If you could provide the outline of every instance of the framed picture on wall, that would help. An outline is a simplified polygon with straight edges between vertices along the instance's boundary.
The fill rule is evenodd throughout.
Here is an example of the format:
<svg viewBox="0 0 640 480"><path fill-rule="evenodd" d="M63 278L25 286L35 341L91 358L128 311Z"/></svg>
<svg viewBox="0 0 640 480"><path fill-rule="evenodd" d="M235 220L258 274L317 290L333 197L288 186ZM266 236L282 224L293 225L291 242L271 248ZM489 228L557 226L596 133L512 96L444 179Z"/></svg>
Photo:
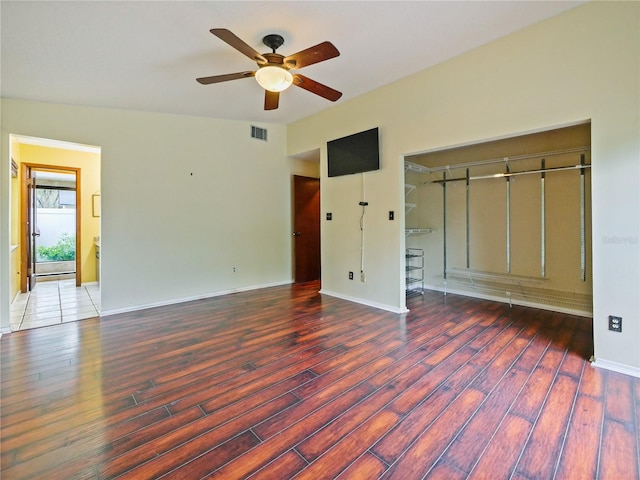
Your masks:
<svg viewBox="0 0 640 480"><path fill-rule="evenodd" d="M93 194L92 197L92 213L93 217L100 217L101 211L101 203L100 194Z"/></svg>

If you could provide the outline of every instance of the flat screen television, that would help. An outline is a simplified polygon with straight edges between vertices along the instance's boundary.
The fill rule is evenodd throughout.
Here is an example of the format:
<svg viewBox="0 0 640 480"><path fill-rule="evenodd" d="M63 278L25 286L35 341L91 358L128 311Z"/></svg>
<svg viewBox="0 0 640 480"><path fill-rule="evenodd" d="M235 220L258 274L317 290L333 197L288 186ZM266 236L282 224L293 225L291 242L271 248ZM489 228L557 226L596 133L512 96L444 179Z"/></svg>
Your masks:
<svg viewBox="0 0 640 480"><path fill-rule="evenodd" d="M353 174L377 170L380 168L379 157L379 142L378 127L372 129L354 134L327 142L328 168L328 176L333 177Z"/></svg>

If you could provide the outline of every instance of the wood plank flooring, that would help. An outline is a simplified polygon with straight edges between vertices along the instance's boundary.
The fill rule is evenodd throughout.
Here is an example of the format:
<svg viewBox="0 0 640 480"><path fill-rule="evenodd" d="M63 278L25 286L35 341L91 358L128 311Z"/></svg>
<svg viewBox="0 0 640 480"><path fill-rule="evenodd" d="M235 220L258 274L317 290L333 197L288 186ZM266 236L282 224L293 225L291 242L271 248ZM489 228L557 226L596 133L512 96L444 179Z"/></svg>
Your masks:
<svg viewBox="0 0 640 480"><path fill-rule="evenodd" d="M431 292L409 299L410 314L398 315L318 294L318 282L240 293L172 306L14 333L1 337L2 383L2 479L303 479L592 479L639 479L640 379L593 368L587 361L593 351L590 319Z"/></svg>

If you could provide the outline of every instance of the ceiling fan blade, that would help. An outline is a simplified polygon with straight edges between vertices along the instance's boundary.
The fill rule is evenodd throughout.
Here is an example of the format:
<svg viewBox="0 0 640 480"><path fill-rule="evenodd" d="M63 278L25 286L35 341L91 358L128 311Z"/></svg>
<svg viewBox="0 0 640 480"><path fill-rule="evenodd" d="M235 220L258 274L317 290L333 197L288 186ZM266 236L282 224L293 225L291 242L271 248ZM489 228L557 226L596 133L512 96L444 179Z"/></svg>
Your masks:
<svg viewBox="0 0 640 480"><path fill-rule="evenodd" d="M205 77L195 79L200 83L204 85L223 82L238 79L251 77L255 76L255 71L247 71L243 72Z"/></svg>
<svg viewBox="0 0 640 480"><path fill-rule="evenodd" d="M258 52L230 31L228 29L218 28L216 29L211 29L210 32L231 46L259 64L264 64L268 62L263 55Z"/></svg>
<svg viewBox="0 0 640 480"><path fill-rule="evenodd" d="M297 69L333 58L339 56L340 54L336 47L330 42L326 41L324 42L309 48L288 56L284 58L284 63L289 63L291 67Z"/></svg>
<svg viewBox="0 0 640 480"><path fill-rule="evenodd" d="M293 74L293 84L310 92L334 102L338 100L342 95L342 93L318 82L302 75L298 74Z"/></svg>
<svg viewBox="0 0 640 480"><path fill-rule="evenodd" d="M278 108L279 101L279 97L280 93L278 92L273 92L265 89L265 95L264 110L274 110Z"/></svg>

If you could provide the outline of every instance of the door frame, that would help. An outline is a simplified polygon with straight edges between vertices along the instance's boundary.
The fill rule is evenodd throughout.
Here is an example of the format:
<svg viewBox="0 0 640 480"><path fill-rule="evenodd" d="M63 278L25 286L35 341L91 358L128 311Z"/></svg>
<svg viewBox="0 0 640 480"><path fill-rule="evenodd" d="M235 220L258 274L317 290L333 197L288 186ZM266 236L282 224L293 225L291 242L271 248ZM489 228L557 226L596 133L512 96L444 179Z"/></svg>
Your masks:
<svg viewBox="0 0 640 480"><path fill-rule="evenodd" d="M75 236L76 240L75 283L77 287L81 286L81 168L73 167L31 163L21 163L21 170L20 214L21 219L20 230L21 253L20 282L20 288L22 293L28 292L28 280L27 276L29 259L27 249L29 245L29 230L27 226L28 220L28 203L27 174L30 170L54 172L74 173L76 178L76 229Z"/></svg>

